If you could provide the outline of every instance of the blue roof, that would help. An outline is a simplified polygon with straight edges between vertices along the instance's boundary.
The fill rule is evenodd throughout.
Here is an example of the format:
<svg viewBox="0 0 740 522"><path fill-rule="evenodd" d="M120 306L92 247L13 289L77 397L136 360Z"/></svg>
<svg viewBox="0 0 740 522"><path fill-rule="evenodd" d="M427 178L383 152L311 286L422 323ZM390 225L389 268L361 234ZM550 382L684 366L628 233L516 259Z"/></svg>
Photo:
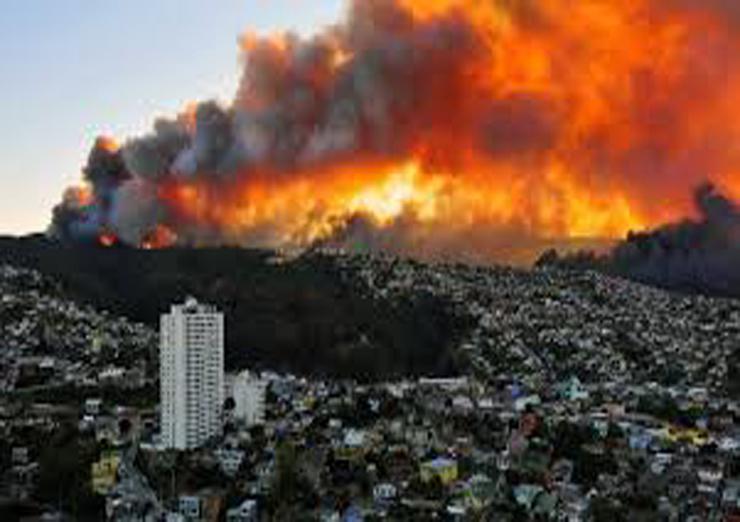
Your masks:
<svg viewBox="0 0 740 522"><path fill-rule="evenodd" d="M450 459L439 457L427 463L430 466L436 468L440 468L452 466L456 464L456 462Z"/></svg>

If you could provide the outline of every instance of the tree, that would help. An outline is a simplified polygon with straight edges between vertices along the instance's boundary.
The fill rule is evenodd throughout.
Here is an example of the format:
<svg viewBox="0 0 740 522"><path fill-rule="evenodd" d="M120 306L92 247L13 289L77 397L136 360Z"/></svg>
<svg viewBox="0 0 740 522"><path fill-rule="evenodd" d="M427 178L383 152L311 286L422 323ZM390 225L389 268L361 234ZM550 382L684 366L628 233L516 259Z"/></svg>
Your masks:
<svg viewBox="0 0 740 522"><path fill-rule="evenodd" d="M289 503L297 497L299 479L295 445L289 441L283 441L278 446L276 452L276 474L273 492L274 496L282 503Z"/></svg>
<svg viewBox="0 0 740 522"><path fill-rule="evenodd" d="M122 438L127 437L131 431L132 425L131 421L127 418L123 418L118 422L119 433Z"/></svg>
<svg viewBox="0 0 740 522"><path fill-rule="evenodd" d="M77 519L95 519L102 515L103 503L101 498L95 496L91 489L91 479L90 472L92 464L98 456L98 448L93 440L85 440L72 424L62 426L54 435L40 455L39 462L39 480L36 492L37 499L53 505L58 505L74 514Z"/></svg>
<svg viewBox="0 0 740 522"><path fill-rule="evenodd" d="M605 498L597 497L591 502L590 511L594 522L621 522L626 520L625 512L624 508Z"/></svg>

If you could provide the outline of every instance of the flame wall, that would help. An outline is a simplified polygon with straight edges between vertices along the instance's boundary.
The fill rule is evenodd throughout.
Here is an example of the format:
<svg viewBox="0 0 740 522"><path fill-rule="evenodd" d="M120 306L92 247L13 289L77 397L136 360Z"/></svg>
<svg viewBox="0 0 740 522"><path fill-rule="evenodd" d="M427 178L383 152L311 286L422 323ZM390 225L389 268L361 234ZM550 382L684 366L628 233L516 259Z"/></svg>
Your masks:
<svg viewBox="0 0 740 522"><path fill-rule="evenodd" d="M231 107L195 103L175 119L157 121L151 134L118 145L98 139L84 172L86 186L69 190L55 211L52 231L65 238L116 236L127 242L151 248L171 244L237 244L253 246L303 246L319 242L425 255L460 255L465 251L511 259L517 249L556 239L595 237L616 238L692 214L692 188L709 180L732 198L740 198L740 70L732 61L740 52L740 9L730 0L353 0L344 21L306 40L290 34L242 36L243 78Z"/></svg>

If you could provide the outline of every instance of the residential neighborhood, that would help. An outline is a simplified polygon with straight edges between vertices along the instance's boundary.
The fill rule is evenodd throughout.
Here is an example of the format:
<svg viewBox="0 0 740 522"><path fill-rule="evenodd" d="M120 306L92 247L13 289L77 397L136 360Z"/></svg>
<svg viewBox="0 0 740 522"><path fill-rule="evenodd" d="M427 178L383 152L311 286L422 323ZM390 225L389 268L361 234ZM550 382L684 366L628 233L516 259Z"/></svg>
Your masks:
<svg viewBox="0 0 740 522"><path fill-rule="evenodd" d="M678 295L595 274L426 264L375 256L358 256L326 251L309 254L327 256L358 291L402 298L427 291L445 298L470 327L459 349L468 370L457 375L435 375L366 381L226 367L222 378L210 363L170 368L172 375L195 372L203 376L185 385L213 386L219 415L182 418L174 401L167 422L173 436L164 437L163 412L171 397L189 396L161 380L166 351L223 350L218 310L193 299L172 306L167 325L194 324L192 338L170 342L147 327L76 306L48 279L32 271L7 267L0 270L5 321L4 390L0 403L0 508L19 520L213 521L312 520L330 521L381 520L616 520L740 520L740 401L734 382L740 338L740 302ZM200 384L210 374L214 384Z"/></svg>

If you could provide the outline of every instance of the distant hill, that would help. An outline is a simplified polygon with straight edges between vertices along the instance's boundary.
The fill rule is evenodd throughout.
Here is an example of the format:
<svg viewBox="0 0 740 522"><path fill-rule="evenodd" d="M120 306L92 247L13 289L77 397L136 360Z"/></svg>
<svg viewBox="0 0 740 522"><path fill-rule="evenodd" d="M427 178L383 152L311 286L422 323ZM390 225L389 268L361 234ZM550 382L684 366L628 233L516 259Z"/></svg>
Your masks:
<svg viewBox="0 0 740 522"><path fill-rule="evenodd" d="M58 280L67 294L80 301L157 327L160 314L169 309L170 304L191 295L219 306L227 316L227 368L264 367L307 373L365 377L426 374L455 374L458 369L454 363L453 350L456 338L463 329L445 300L422 292L410 300L394 301L371 296L354 284L340 277L332 263L320 256L309 256L287 263L274 262L274 252L230 248L204 249L177 249L149 251L121 247L107 248L66 244L36 235L20 238L0 237L0 262L35 269Z"/></svg>

